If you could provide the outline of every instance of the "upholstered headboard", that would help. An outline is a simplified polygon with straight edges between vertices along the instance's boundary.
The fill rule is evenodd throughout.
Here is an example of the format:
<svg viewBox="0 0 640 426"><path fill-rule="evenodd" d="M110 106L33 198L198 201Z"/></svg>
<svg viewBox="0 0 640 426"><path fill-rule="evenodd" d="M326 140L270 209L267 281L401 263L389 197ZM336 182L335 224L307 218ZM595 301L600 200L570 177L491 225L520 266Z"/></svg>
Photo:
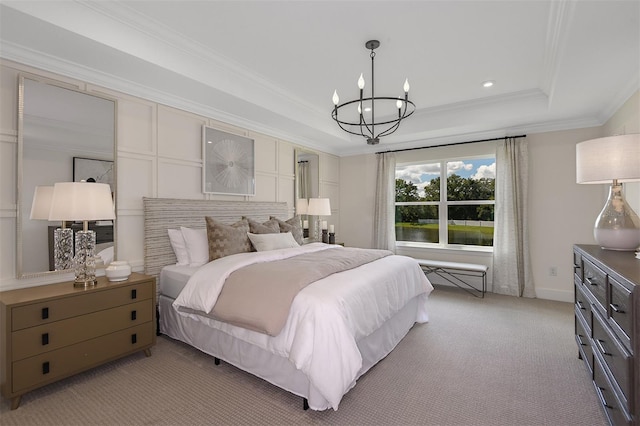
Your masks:
<svg viewBox="0 0 640 426"><path fill-rule="evenodd" d="M260 222L267 221L271 215L282 219L287 219L288 210L287 203L281 202L216 201L212 200L190 200L184 199L150 198L143 197L144 217L144 251L145 273L158 278L160 271L164 266L176 263L176 258L170 243L167 230L181 227L206 228L205 216L211 216L224 223L231 224L245 216Z"/></svg>

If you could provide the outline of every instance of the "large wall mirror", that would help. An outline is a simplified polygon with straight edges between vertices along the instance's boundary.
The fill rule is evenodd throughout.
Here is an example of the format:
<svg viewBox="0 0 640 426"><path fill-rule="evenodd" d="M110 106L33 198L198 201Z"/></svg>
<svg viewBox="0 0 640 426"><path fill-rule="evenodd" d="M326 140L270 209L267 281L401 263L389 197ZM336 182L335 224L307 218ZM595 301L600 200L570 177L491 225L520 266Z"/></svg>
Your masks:
<svg viewBox="0 0 640 426"><path fill-rule="evenodd" d="M18 169L17 272L18 278L28 278L47 274L69 272L56 270L53 261L53 232L62 223L39 219L31 219L31 212L36 186L52 186L57 182L65 182L85 180L110 183L115 201L116 101L88 94L49 80L24 75L19 77ZM90 223L90 227L96 231L96 252L104 250L108 253L114 250L115 221ZM71 223L66 224L73 229L82 225Z"/></svg>
<svg viewBox="0 0 640 426"><path fill-rule="evenodd" d="M318 154L310 151L306 151L302 149L296 149L295 152L295 181L295 199L306 199L319 197L319 158Z"/></svg>

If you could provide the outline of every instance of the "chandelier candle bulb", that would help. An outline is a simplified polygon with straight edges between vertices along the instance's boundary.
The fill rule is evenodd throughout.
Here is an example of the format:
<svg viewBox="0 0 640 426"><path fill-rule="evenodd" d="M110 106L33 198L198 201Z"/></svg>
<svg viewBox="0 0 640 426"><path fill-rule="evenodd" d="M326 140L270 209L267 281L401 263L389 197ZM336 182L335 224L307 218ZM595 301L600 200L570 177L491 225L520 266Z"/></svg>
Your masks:
<svg viewBox="0 0 640 426"><path fill-rule="evenodd" d="M333 95L332 100L334 104L334 105L338 105L339 101L339 97L337 93L337 90L334 90L334 94Z"/></svg>
<svg viewBox="0 0 640 426"><path fill-rule="evenodd" d="M365 81L363 75L363 73L361 73L359 78L358 81L358 86L360 90L364 89L365 85Z"/></svg>
<svg viewBox="0 0 640 426"><path fill-rule="evenodd" d="M409 92L410 86L408 81L408 77L406 80L405 78L404 86L403 86L405 94Z"/></svg>

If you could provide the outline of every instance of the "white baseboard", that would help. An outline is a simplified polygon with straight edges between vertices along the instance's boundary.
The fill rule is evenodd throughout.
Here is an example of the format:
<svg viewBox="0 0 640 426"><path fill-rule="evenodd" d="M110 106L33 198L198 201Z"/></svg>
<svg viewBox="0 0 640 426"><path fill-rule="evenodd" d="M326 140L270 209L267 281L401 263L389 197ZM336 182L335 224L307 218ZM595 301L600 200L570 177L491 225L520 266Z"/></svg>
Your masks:
<svg viewBox="0 0 640 426"><path fill-rule="evenodd" d="M573 303L574 301L574 296L573 291L560 290L547 288L543 288L535 287L536 298L557 301Z"/></svg>

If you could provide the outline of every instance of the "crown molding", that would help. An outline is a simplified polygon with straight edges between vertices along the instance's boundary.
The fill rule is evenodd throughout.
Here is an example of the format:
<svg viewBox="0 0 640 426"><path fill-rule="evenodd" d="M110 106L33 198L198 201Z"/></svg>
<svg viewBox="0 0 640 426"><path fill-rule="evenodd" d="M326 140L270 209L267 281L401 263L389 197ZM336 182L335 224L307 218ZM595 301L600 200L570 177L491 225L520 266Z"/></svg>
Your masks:
<svg viewBox="0 0 640 426"><path fill-rule="evenodd" d="M548 97L549 103L552 101L558 76L560 61L565 49L567 39L573 19L576 5L575 1L563 0L559 0L550 3L550 7L542 70L540 81L540 88Z"/></svg>
<svg viewBox="0 0 640 426"><path fill-rule="evenodd" d="M189 100L163 91L102 72L71 61L66 60L10 42L3 41L0 53L1 58L51 73L75 79L107 89L179 109L259 133L265 134L310 148L337 155L337 152L322 144L323 138L305 138L297 134L258 122L206 105ZM340 139L338 136L328 135L331 139Z"/></svg>

